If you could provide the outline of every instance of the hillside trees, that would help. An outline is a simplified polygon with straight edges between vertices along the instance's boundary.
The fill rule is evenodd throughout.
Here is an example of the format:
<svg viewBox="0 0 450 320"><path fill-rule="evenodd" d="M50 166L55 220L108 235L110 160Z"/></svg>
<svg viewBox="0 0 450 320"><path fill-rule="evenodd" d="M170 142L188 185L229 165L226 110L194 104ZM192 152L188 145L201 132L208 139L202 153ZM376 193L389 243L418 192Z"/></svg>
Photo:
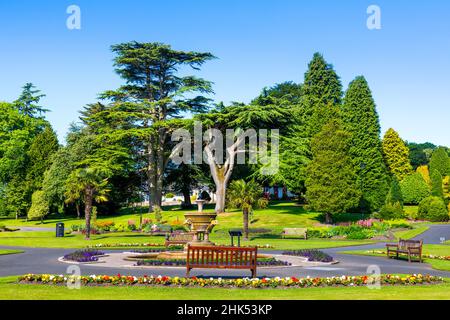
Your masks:
<svg viewBox="0 0 450 320"><path fill-rule="evenodd" d="M450 160L447 152L444 148L440 147L433 152L431 157L429 167L430 165L430 171L431 173L435 170L439 172L440 173L442 177L449 176L450 176Z"/></svg>

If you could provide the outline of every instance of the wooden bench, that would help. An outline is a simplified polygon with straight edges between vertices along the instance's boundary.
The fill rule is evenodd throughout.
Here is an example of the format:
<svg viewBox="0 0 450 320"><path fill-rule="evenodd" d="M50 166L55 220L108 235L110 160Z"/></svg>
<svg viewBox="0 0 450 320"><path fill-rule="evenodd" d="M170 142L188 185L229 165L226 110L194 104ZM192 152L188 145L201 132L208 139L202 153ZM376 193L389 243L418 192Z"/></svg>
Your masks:
<svg viewBox="0 0 450 320"><path fill-rule="evenodd" d="M215 246L194 246L188 245L187 256L187 271L186 276L189 277L189 273L193 268L216 269L247 269L251 270L253 279L256 275L257 269L257 247L237 247Z"/></svg>
<svg viewBox="0 0 450 320"><path fill-rule="evenodd" d="M284 228L282 234L282 238L291 237L297 237L304 238L306 241L307 239L307 229L305 228Z"/></svg>
<svg viewBox="0 0 450 320"><path fill-rule="evenodd" d="M419 259L420 263L422 263L422 254L423 240L417 241L419 240L406 240L400 239L398 244L386 244L387 252L387 257L391 259L391 253L394 253L398 260L399 254L406 254L408 257L408 261L411 262L411 258L416 255Z"/></svg>
<svg viewBox="0 0 450 320"><path fill-rule="evenodd" d="M165 246L167 247L171 245L185 245L189 242L193 241L193 237L194 237L193 233L173 233L169 235L168 236L165 241Z"/></svg>

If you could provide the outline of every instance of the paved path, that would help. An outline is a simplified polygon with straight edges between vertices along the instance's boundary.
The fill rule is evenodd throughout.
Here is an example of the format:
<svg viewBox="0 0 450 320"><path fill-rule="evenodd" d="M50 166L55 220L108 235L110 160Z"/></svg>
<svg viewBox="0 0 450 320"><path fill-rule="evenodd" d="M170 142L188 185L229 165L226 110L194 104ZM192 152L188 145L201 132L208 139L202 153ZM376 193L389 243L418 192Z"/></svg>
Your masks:
<svg viewBox="0 0 450 320"><path fill-rule="evenodd" d="M341 262L339 264L322 267L285 267L263 268L258 269L258 277L292 276L303 277L309 276L314 277L340 276L345 275L360 275L367 274L367 268L372 265L378 266L382 273L404 273L411 274L415 273L430 274L439 276L450 277L450 272L433 270L429 265L376 257L340 254L341 251L364 250L383 248L385 243L341 248L322 249ZM56 261L58 258L74 250L68 249L26 248L16 247L0 247L0 249L20 249L26 251L20 254L0 256L0 276L17 275L32 273L66 274L68 264ZM120 268L105 267L100 264L94 265L80 265L81 273L86 275L99 274L149 275L185 276L185 268L178 268L158 267L145 269L136 267ZM432 244L439 243L442 236L450 240L450 225L435 225L417 238L423 238L426 244ZM250 272L230 270L195 270L191 272L191 276L212 276L233 277L250 276Z"/></svg>

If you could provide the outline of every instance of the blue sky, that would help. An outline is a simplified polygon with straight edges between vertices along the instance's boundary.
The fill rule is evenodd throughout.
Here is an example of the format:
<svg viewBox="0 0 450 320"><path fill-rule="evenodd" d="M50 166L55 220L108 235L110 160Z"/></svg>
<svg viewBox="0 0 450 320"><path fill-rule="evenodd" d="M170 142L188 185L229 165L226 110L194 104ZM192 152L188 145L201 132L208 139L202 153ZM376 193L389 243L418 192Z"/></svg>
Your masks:
<svg viewBox="0 0 450 320"><path fill-rule="evenodd" d="M122 82L113 71L110 45L131 40L167 43L180 50L210 51L219 58L205 65L199 75L214 82L215 100L224 102L237 101L248 102L260 92L263 87L289 80L301 83L308 63L315 51L321 52L340 75L345 88L354 77L362 74L367 78L378 106L383 132L390 127L395 128L405 140L421 142L429 141L439 144L450 146L450 1L443 1L320 0L309 1L293 0L174 0L170 1L130 0L124 1L86 0L22 0L12 1L0 0L0 37L1 42L0 65L0 100L11 101L17 97L24 83L33 81L47 96L42 103L52 111L47 115L62 141L70 123L78 119L78 111L87 104L95 101L97 94L105 90L117 88ZM367 30L367 6L377 4L382 12L382 30ZM81 8L81 30L66 29L67 7L74 4Z"/></svg>

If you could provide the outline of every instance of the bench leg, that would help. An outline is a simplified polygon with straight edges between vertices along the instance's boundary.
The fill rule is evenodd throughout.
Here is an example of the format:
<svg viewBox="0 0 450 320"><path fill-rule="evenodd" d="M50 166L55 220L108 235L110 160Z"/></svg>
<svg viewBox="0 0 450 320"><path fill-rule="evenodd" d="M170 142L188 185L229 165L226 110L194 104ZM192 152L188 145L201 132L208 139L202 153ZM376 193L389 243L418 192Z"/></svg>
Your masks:
<svg viewBox="0 0 450 320"><path fill-rule="evenodd" d="M187 269L186 274L186 278L189 278L190 274L190 270L192 269L188 268Z"/></svg>
<svg viewBox="0 0 450 320"><path fill-rule="evenodd" d="M252 274L252 278L256 278L257 272L256 274L256 269L251 269Z"/></svg>

